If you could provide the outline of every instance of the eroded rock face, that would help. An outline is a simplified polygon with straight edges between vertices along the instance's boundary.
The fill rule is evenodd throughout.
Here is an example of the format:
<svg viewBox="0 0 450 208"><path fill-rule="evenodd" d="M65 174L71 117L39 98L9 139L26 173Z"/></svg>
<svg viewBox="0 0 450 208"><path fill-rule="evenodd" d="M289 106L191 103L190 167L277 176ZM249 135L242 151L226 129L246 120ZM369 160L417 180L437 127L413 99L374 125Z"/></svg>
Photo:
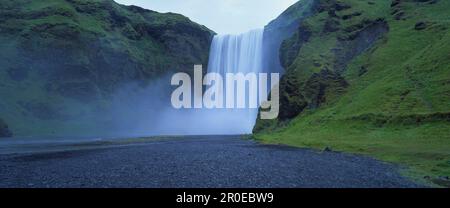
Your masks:
<svg viewBox="0 0 450 208"><path fill-rule="evenodd" d="M389 25L383 18L366 16L364 12L353 9L351 4L336 0L318 0L308 16L304 19L299 20L297 30L291 37L284 40L280 48L280 59L283 67L286 71L280 82L280 112L278 120L282 122L296 117L307 109L314 110L344 94L349 84L343 75L348 65L353 59L374 46L389 30ZM327 48L317 44L319 39L325 43L331 43ZM262 121L258 121L256 131L262 130ZM346 23L351 19L353 24ZM314 18L318 15L322 18Z"/></svg>
<svg viewBox="0 0 450 208"><path fill-rule="evenodd" d="M335 15L335 11L348 10L351 6L335 1L321 1L321 6L319 11L328 13L329 18L324 21L322 33L312 32L313 30L304 23L300 24L298 32L292 37L284 41L281 51L283 63L285 68L289 68L297 57L299 52L303 45L307 44L312 36L320 37L322 36L326 37L329 33L333 33L337 34L336 46L329 51L332 53L332 58L325 59L320 62L315 62L314 67L321 68L319 72L306 73L301 77L288 74L290 73L297 74L299 70L309 71L305 69L288 70L286 76L284 76L280 86L282 91L280 116L280 120L293 118L302 112L306 108L312 109L320 107L324 103L326 103L329 97L334 97L343 93L348 85L347 81L341 75L345 70L348 63L356 57L374 45L376 41L389 31L389 27L386 21L382 19L366 19L356 24L341 29L339 22L349 18L362 16L361 12L352 13L348 15L339 16Z"/></svg>
<svg viewBox="0 0 450 208"><path fill-rule="evenodd" d="M306 97L310 98L308 105L309 108L314 109L320 107L324 103L326 103L328 98L333 97L331 96L342 94L348 86L348 83L340 74L325 68L318 73L314 73L308 80L305 85L305 91Z"/></svg>
<svg viewBox="0 0 450 208"><path fill-rule="evenodd" d="M161 13L133 6L120 5L111 0L98 0L94 1L76 0L33 1L32 7L29 0L0 1L0 73L0 98L8 98L7 102L0 102L0 117L15 116L14 120L8 121L9 127L14 126L15 135L32 134L54 135L55 129L62 129L52 123L70 126L72 120L84 119L97 123L89 118L92 113L103 112L110 107L116 93L130 84L145 88L177 72L192 72L193 65L202 64L207 67L210 45L214 32L203 26L196 23L181 15L172 13ZM30 119L37 119L36 125L17 125L29 122ZM167 82L169 86L160 94L167 93L170 98L170 81ZM67 134L80 132L68 126ZM81 125L92 126L83 121Z"/></svg>
<svg viewBox="0 0 450 208"><path fill-rule="evenodd" d="M47 92L83 101L87 101L107 96L124 82L146 82L170 71L191 71L192 65L197 64L207 65L210 42L213 36L213 32L181 15L175 14L164 14L131 6L120 5L111 0L89 1L71 0L63 1L59 4L50 4L46 1L38 2L31 9L27 9L28 2L23 0L0 2L0 38L0 44L2 48L11 47L14 51L0 55L0 59L9 61L0 65L8 72L10 79L18 82L27 81L29 74L38 74Z"/></svg>
<svg viewBox="0 0 450 208"><path fill-rule="evenodd" d="M391 13L397 21L398 20L404 20L408 18L408 15L414 15L405 13L404 9L403 8L403 3L407 3L414 2L418 4L434 4L438 2L440 0L392 0L391 5L392 12Z"/></svg>
<svg viewBox="0 0 450 208"><path fill-rule="evenodd" d="M308 103L305 97L303 92L297 89L301 85L300 80L296 77L294 73L287 72L284 76L280 83L280 108L279 119L282 120L292 119L302 112L308 105Z"/></svg>
<svg viewBox="0 0 450 208"><path fill-rule="evenodd" d="M348 63L354 58L373 46L375 42L385 35L389 30L389 26L387 22L383 19L378 19L374 20L367 20L362 22L356 26L349 28L344 28L345 34L339 37L336 47L337 50L334 50L336 60L334 64L334 68L338 73L342 73L345 69Z"/></svg>
<svg viewBox="0 0 450 208"><path fill-rule="evenodd" d="M298 2L290 7L278 17L274 20L269 23L265 28L264 33L264 46L263 44L264 62L265 70L268 72L275 72L284 73L284 69L287 69L284 59L279 57L292 56L297 56L296 52L291 50L295 54L283 53L286 51L280 50L280 47L285 47L283 42L287 39L293 36L299 30L299 26L302 21L315 13L319 8L319 1L313 0L303 0ZM296 43L301 44L301 41Z"/></svg>
<svg viewBox="0 0 450 208"><path fill-rule="evenodd" d="M423 30L427 28L428 26L429 25L425 22L421 21L421 22L416 23L415 28L414 26L415 30Z"/></svg>
<svg viewBox="0 0 450 208"><path fill-rule="evenodd" d="M0 138L8 137L12 137L13 135L11 131L10 131L8 126L1 118L0 121Z"/></svg>
<svg viewBox="0 0 450 208"><path fill-rule="evenodd" d="M295 33L295 38L291 38L284 41L281 46L280 53L280 59L284 68L288 68L294 61L298 55L298 53L302 46L310 39L312 34L311 30L307 24L300 24L296 34Z"/></svg>

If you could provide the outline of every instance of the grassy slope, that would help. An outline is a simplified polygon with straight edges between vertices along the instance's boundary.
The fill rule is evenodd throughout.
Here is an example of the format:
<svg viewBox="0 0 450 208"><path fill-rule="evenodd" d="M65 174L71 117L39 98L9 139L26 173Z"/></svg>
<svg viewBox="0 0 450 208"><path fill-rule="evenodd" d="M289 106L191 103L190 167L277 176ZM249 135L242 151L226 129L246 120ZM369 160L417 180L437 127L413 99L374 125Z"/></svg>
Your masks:
<svg viewBox="0 0 450 208"><path fill-rule="evenodd" d="M97 130L98 126L92 124L95 118L90 118L91 113L96 115L108 106L109 96L124 83L131 82L146 83L169 71L191 71L193 64L207 64L210 42L213 32L181 15L169 13L164 14L138 8L120 5L110 0L1 0L0 5L0 89L0 118L4 120L16 136L67 134L81 134Z"/></svg>
<svg viewBox="0 0 450 208"><path fill-rule="evenodd" d="M329 96L326 102L316 109L308 109L281 128L256 134L256 138L269 143L283 143L297 146L319 148L330 147L335 150L369 155L387 161L406 165L411 168L406 173L418 178L425 177L438 185L449 186L448 182L436 179L440 176L450 176L450 125L448 113L450 113L450 45L446 44L450 41L450 1L439 1L435 4L428 4L405 1L401 3L400 8L405 14L405 20L396 20L392 14L391 0L374 1L373 5L361 0L344 0L353 7L338 13L339 16L360 12L364 15L340 21L342 28L354 24L365 18L382 17L388 22L390 30L376 45L351 61L342 76L346 79L349 85L344 94L338 97ZM327 35L316 35L302 47L297 58L287 72L303 78L316 69L313 62L332 53L328 50L334 47L336 41L334 36L340 36L341 30ZM319 14L307 20L314 27L321 27L324 14ZM416 23L421 21L427 22L428 27L423 30L414 30ZM366 72L361 75L362 66Z"/></svg>

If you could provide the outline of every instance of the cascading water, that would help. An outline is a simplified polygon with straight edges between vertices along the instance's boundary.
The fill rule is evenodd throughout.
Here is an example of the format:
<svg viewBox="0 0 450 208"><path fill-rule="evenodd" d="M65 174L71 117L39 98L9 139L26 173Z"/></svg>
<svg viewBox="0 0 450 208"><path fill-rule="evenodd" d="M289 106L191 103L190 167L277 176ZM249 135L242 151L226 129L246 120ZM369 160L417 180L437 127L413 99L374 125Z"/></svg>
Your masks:
<svg viewBox="0 0 450 208"><path fill-rule="evenodd" d="M258 113L258 109L246 107L242 109L236 108L215 108L211 109L203 108L199 109L191 108L176 109L164 100L169 100L167 94L161 90L169 88L170 80L163 79L146 89L140 90L136 90L136 86L125 90L117 96L118 104L114 111L119 119L119 129L124 129L124 134L128 135L130 131L135 135L223 135L230 134L234 135L251 133L254 126ZM238 35L216 35L212 42L210 50L210 58L208 66L208 73L216 73L221 75L225 79L227 73L240 73L244 74L253 73L257 74L262 72L263 36L263 29L259 30L253 30L247 33ZM236 104L237 99L245 99L236 95L234 96ZM246 100L249 96L248 89L246 89ZM124 125L123 120L131 121ZM223 93L216 95L226 97ZM203 90L207 90L214 86L210 86ZM224 86L226 91L229 86Z"/></svg>
<svg viewBox="0 0 450 208"><path fill-rule="evenodd" d="M249 31L251 32L238 35L216 35L213 40L211 47L208 69L208 73L218 73L223 75L226 73L236 73L240 72L245 74L250 72L257 73L261 72L262 64L263 29Z"/></svg>
<svg viewBox="0 0 450 208"><path fill-rule="evenodd" d="M262 72L263 54L263 43L264 29L256 29L243 34L235 35L216 35L212 42L208 67L208 73L216 73L225 78L227 73L233 73L231 74L241 73L245 74L252 73L258 74ZM241 128L235 128L235 132L230 132L235 134L251 133L258 115L258 108L247 108L245 109L231 109L221 110L225 115L221 116L222 121L233 122L239 124ZM248 99L248 93L246 98L236 97L236 99ZM230 125L230 123L224 123L220 125Z"/></svg>

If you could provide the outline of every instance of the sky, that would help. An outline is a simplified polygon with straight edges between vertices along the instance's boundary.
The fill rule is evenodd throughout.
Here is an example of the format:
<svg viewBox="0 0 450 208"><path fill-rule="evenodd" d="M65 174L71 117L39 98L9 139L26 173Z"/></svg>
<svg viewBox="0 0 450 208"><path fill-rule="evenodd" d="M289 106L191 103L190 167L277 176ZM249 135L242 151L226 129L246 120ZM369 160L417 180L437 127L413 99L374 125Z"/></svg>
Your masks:
<svg viewBox="0 0 450 208"><path fill-rule="evenodd" d="M115 0L116 2L127 5L134 5L160 12L170 12L182 14L188 17L193 21L206 26L219 34L237 34L246 32L253 29L262 28L279 15L290 6L299 0Z"/></svg>

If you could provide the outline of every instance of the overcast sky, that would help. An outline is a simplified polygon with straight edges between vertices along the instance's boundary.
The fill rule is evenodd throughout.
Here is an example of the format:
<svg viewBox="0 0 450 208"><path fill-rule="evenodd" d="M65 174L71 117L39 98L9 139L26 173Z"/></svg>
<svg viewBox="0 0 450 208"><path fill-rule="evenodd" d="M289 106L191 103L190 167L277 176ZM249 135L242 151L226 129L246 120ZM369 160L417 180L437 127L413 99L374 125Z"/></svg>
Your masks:
<svg viewBox="0 0 450 208"><path fill-rule="evenodd" d="M291 5L298 1L296 0L114 0L119 3L129 5L135 5L152 10L160 12L171 12L183 14L199 24L202 24L220 34L235 34L245 32L252 29L261 28L275 18Z"/></svg>

